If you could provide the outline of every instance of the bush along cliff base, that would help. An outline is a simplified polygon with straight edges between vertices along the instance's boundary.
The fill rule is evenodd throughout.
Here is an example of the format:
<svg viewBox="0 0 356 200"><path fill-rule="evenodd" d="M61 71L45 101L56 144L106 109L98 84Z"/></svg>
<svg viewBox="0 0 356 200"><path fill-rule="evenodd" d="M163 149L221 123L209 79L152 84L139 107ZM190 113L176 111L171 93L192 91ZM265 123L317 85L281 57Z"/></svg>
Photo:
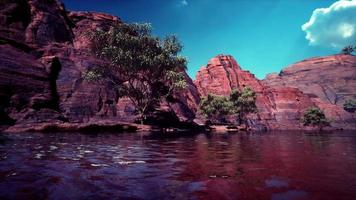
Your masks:
<svg viewBox="0 0 356 200"><path fill-rule="evenodd" d="M320 108L316 107L311 107L307 108L303 115L303 116L301 119L302 124L305 126L316 126L321 131L325 126L329 126L330 122L327 119L324 113Z"/></svg>
<svg viewBox="0 0 356 200"><path fill-rule="evenodd" d="M245 87L242 91L236 90L232 91L229 97L222 96L210 94L202 99L200 105L199 110L207 119L208 125L236 125L240 126L240 129L250 129L249 125L247 121L247 116L248 114L257 112L256 101L256 94L250 87Z"/></svg>

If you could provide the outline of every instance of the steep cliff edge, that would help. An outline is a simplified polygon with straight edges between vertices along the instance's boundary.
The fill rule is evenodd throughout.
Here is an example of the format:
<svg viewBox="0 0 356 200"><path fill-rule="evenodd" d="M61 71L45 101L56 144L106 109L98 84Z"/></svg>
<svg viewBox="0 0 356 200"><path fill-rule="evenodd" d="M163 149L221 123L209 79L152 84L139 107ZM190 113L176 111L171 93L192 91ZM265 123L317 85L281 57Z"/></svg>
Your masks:
<svg viewBox="0 0 356 200"><path fill-rule="evenodd" d="M336 128L356 128L355 119L353 115L345 111L339 106L326 102L319 98L314 94L306 94L292 84L279 83L275 78L275 82L270 81L270 85L265 80L261 81L248 71L242 70L232 56L218 55L210 60L207 65L202 67L198 72L194 81L201 96L205 96L210 93L212 94L228 96L233 89L241 89L245 87L251 87L257 94L256 104L258 108L258 113L249 116L251 123L261 123L269 129L304 129L305 127L301 126L300 119L305 109L311 106L318 106L324 110L328 118L333 120L332 126ZM315 77L320 74L316 69L311 76ZM350 77L344 81L349 81L355 84ZM355 73L355 69L351 69L348 73ZM346 63L350 63L351 61L345 57ZM356 89L349 88L351 92ZM333 76L338 76L337 73ZM298 70L304 70L298 68Z"/></svg>
<svg viewBox="0 0 356 200"><path fill-rule="evenodd" d="M118 98L113 86L108 83L96 84L88 82L82 79L82 73L91 67L102 66L108 64L103 60L97 59L90 51L91 42L88 37L88 32L99 29L108 30L114 23L124 23L117 17L102 13L80 12L67 12L62 3L56 0L51 1L29 0L8 0L0 2L0 94L1 98L0 105L0 115L1 123L31 126L40 123L72 123L104 120L132 122L136 119L130 104L127 100ZM191 79L185 74L188 87L184 92L175 94L176 99L173 103L162 105L161 110L169 112L181 121L192 121L195 117L196 109L200 99L197 91Z"/></svg>

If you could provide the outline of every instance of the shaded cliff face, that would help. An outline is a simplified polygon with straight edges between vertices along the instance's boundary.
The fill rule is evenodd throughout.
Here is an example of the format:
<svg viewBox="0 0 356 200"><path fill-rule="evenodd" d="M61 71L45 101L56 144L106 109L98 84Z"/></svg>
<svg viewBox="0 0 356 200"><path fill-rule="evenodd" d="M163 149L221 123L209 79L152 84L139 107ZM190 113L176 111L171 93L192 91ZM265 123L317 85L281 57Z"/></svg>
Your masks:
<svg viewBox="0 0 356 200"><path fill-rule="evenodd" d="M228 96L235 89L241 89L245 87L249 87L256 91L257 96L256 103L259 113L248 116L253 126L256 122L256 124L260 122L269 129L300 129L305 128L300 125L300 119L305 109L311 106L318 106L324 110L328 118L333 120L333 126L342 128L356 127L354 121L354 116L346 112L340 107L321 100L315 95L306 94L299 89L287 84L279 84L277 80L272 84L267 84L266 81L261 81L248 71L243 70L231 56L220 55L211 59L206 67L202 67L199 71L194 81L201 96L205 96L210 93L212 94ZM319 74L316 69L314 77ZM354 80L352 84L356 82Z"/></svg>
<svg viewBox="0 0 356 200"><path fill-rule="evenodd" d="M45 1L39 0L5 0L0 2L0 18L2 19L0 23L1 27L0 35L2 37L22 45L26 44L28 45L40 47L55 43L61 43L71 41L73 35L70 29L71 24L69 22L62 4L56 0Z"/></svg>
<svg viewBox="0 0 356 200"><path fill-rule="evenodd" d="M47 1L35 0L8 0L0 2L0 94L1 98L0 107L0 119L7 119L11 118L22 124L30 123L53 122L60 123L65 121L74 122L107 119L132 122L135 118L132 107L128 101L124 99L119 100L113 86L102 81L100 84L87 82L82 79L82 73L91 67L102 66L108 64L103 60L98 59L90 52L90 42L88 33L99 28L107 31L113 24L123 22L118 18L107 14L84 12L68 12L60 2L56 0ZM186 79L189 85L188 89L181 93L177 93L175 102L165 106L164 110L172 113L181 120L190 121L194 119L197 106L199 102L199 95L191 79L186 74Z"/></svg>
<svg viewBox="0 0 356 200"><path fill-rule="evenodd" d="M356 56L350 55L335 55L309 59L294 64L284 69L278 74L270 74L263 80L264 84L270 86L287 86L299 88L302 91L307 94L315 95L325 102L342 106L345 100L356 98Z"/></svg>
<svg viewBox="0 0 356 200"><path fill-rule="evenodd" d="M53 46L70 45L72 34L65 15L63 6L56 1L25 1L6 0L0 2L0 42L1 48L0 63L0 75L1 79L0 88L1 97L0 112L1 118L6 118L10 117L20 122L23 120L44 122L59 117L58 108L59 99L58 98L56 80L61 67L58 58L52 55L45 55L45 51Z"/></svg>

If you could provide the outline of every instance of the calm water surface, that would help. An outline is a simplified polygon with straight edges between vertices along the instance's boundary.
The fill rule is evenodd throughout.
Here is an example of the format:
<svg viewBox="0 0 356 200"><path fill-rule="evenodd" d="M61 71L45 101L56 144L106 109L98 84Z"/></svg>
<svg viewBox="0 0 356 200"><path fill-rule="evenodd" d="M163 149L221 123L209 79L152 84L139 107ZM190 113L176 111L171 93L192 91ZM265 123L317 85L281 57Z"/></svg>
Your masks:
<svg viewBox="0 0 356 200"><path fill-rule="evenodd" d="M315 199L356 199L356 132L325 133L321 134L296 132L273 132L269 133L196 134L188 136L145 134L105 134L91 135L67 133L38 134L34 133L2 135L0 141L0 199L131 199L270 199L274 200Z"/></svg>

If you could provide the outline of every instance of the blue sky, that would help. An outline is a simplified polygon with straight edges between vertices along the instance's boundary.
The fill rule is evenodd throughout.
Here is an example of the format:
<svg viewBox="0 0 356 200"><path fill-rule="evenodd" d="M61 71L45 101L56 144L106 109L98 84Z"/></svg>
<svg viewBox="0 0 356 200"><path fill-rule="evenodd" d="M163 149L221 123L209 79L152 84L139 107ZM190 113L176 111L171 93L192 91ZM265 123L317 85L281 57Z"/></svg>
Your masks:
<svg viewBox="0 0 356 200"><path fill-rule="evenodd" d="M147 22L152 23L155 35L162 36L172 34L176 34L184 46L182 54L188 58L188 73L194 80L196 71L202 66L206 65L209 59L219 54L231 54L241 66L255 74L258 78L263 79L267 73L278 72L284 67L301 60L312 57L334 54L339 52L342 45L356 42L356 21L355 8L347 4L347 8L331 7L336 0L197 0L64 0L67 9L72 10L98 11L116 15L126 22ZM335 30L335 26L341 33L330 36L331 30ZM314 11L319 8L328 8L319 10ZM356 4L356 0L351 1ZM342 6L347 3L343 2Z"/></svg>

